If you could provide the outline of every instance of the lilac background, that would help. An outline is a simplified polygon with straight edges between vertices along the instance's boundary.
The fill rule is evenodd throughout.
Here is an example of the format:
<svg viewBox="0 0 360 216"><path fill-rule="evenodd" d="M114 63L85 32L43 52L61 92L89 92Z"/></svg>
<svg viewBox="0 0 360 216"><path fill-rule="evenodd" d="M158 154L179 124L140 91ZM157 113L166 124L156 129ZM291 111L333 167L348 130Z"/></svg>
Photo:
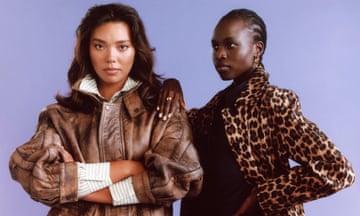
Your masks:
<svg viewBox="0 0 360 216"><path fill-rule="evenodd" d="M229 83L221 81L212 66L211 57L210 40L213 28L219 18L232 8L246 7L255 10L264 18L268 28L268 46L264 59L265 66L270 73L272 83L295 90L301 98L303 110L306 116L318 124L347 156L353 164L356 171L360 170L359 149L360 118L359 113L359 53L360 47L359 40L360 0L293 0L275 0L271 1L261 0L196 0L154 0L150 1L128 0L122 2L134 6L143 18L151 43L156 49L157 62L156 71L168 77L177 77L182 83L188 108L201 106L220 89ZM75 29L88 8L96 3L101 3L106 1L94 1L0 0L0 18L1 34L0 65L1 69L0 90L2 97L0 116L0 215L46 215L47 207L31 200L18 183L11 180L8 169L8 159L15 147L25 142L33 134L40 110L49 103L53 103L56 92L67 93L66 73L73 54ZM360 213L359 186L357 181L353 186L329 197L305 204L306 215L354 215ZM178 214L178 201L175 205Z"/></svg>

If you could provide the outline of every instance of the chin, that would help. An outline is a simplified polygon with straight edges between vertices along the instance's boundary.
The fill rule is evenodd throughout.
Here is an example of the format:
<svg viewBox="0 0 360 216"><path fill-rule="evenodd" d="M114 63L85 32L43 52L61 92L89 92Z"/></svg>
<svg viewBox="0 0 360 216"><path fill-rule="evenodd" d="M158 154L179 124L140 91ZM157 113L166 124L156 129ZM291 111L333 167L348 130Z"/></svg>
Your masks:
<svg viewBox="0 0 360 216"><path fill-rule="evenodd" d="M220 76L220 78L224 81L234 80L232 79L234 78L224 76Z"/></svg>
<svg viewBox="0 0 360 216"><path fill-rule="evenodd" d="M232 77L230 73L223 72L219 72L218 70L218 73L220 77L223 81L227 81L232 80L234 79L233 75Z"/></svg>

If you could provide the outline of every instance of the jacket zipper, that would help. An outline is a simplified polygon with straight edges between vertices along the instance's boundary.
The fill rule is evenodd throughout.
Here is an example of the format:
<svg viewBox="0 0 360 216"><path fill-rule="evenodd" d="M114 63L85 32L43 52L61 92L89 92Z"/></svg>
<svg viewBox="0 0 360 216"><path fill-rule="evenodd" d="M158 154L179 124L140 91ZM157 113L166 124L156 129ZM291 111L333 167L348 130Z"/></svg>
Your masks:
<svg viewBox="0 0 360 216"><path fill-rule="evenodd" d="M101 112L101 116L99 124L98 140L99 146L99 156L100 162L104 162L105 160L105 153L103 143L104 125L104 120L106 113L107 102L106 104L104 101Z"/></svg>
<svg viewBox="0 0 360 216"><path fill-rule="evenodd" d="M120 133L119 131L120 141L120 153L122 157L123 161L124 160L128 157L126 157L125 145L124 132L123 123L124 113L122 107L122 100L120 100L119 107L119 127Z"/></svg>

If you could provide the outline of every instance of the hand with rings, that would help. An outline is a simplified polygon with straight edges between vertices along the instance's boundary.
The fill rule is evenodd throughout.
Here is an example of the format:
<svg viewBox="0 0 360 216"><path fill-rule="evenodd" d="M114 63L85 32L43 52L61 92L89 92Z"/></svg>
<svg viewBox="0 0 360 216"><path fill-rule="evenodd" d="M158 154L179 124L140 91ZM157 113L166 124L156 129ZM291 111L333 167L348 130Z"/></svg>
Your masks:
<svg viewBox="0 0 360 216"><path fill-rule="evenodd" d="M158 117L165 121L166 120L171 117L174 112L178 109L185 109L185 104L184 102L182 90L179 82L175 79L168 79L164 81L163 86L160 91L158 102L157 110L158 112Z"/></svg>

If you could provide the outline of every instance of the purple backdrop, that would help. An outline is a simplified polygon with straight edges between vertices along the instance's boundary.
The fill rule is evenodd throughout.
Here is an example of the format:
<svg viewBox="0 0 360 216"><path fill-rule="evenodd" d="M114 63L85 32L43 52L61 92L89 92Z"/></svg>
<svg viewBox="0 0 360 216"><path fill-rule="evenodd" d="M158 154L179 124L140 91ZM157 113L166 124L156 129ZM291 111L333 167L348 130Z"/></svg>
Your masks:
<svg viewBox="0 0 360 216"><path fill-rule="evenodd" d="M272 83L295 90L300 97L305 115L317 123L347 156L353 164L355 171L359 171L360 166L357 134L360 128L358 84L360 77L357 65L360 47L359 40L360 1L354 0L313 0L291 1L285 0L271 1L254 0L250 1L230 0L186 0L178 1L158 0L154 1L129 0L121 2L133 5L143 18L152 44L156 49L157 62L156 71L168 77L177 77L182 83L188 108L201 106L220 89L229 83L221 81L212 66L210 40L213 28L220 17L232 8L246 7L255 10L264 18L268 28L268 46L264 59L265 65L270 74ZM34 1L8 0L1 0L0 14L1 40L0 63L1 68L0 91L4 95L0 110L0 215L7 215L46 215L47 207L31 200L18 183L11 180L8 169L8 159L15 147L27 141L33 133L36 125L38 114L44 106L54 102L54 95L58 92L67 93L66 73L72 57L75 36L74 32L87 8L103 1L84 1L38 0ZM353 186L329 197L305 204L307 215L353 215L360 212L359 187L357 182ZM178 201L175 206L178 215Z"/></svg>

